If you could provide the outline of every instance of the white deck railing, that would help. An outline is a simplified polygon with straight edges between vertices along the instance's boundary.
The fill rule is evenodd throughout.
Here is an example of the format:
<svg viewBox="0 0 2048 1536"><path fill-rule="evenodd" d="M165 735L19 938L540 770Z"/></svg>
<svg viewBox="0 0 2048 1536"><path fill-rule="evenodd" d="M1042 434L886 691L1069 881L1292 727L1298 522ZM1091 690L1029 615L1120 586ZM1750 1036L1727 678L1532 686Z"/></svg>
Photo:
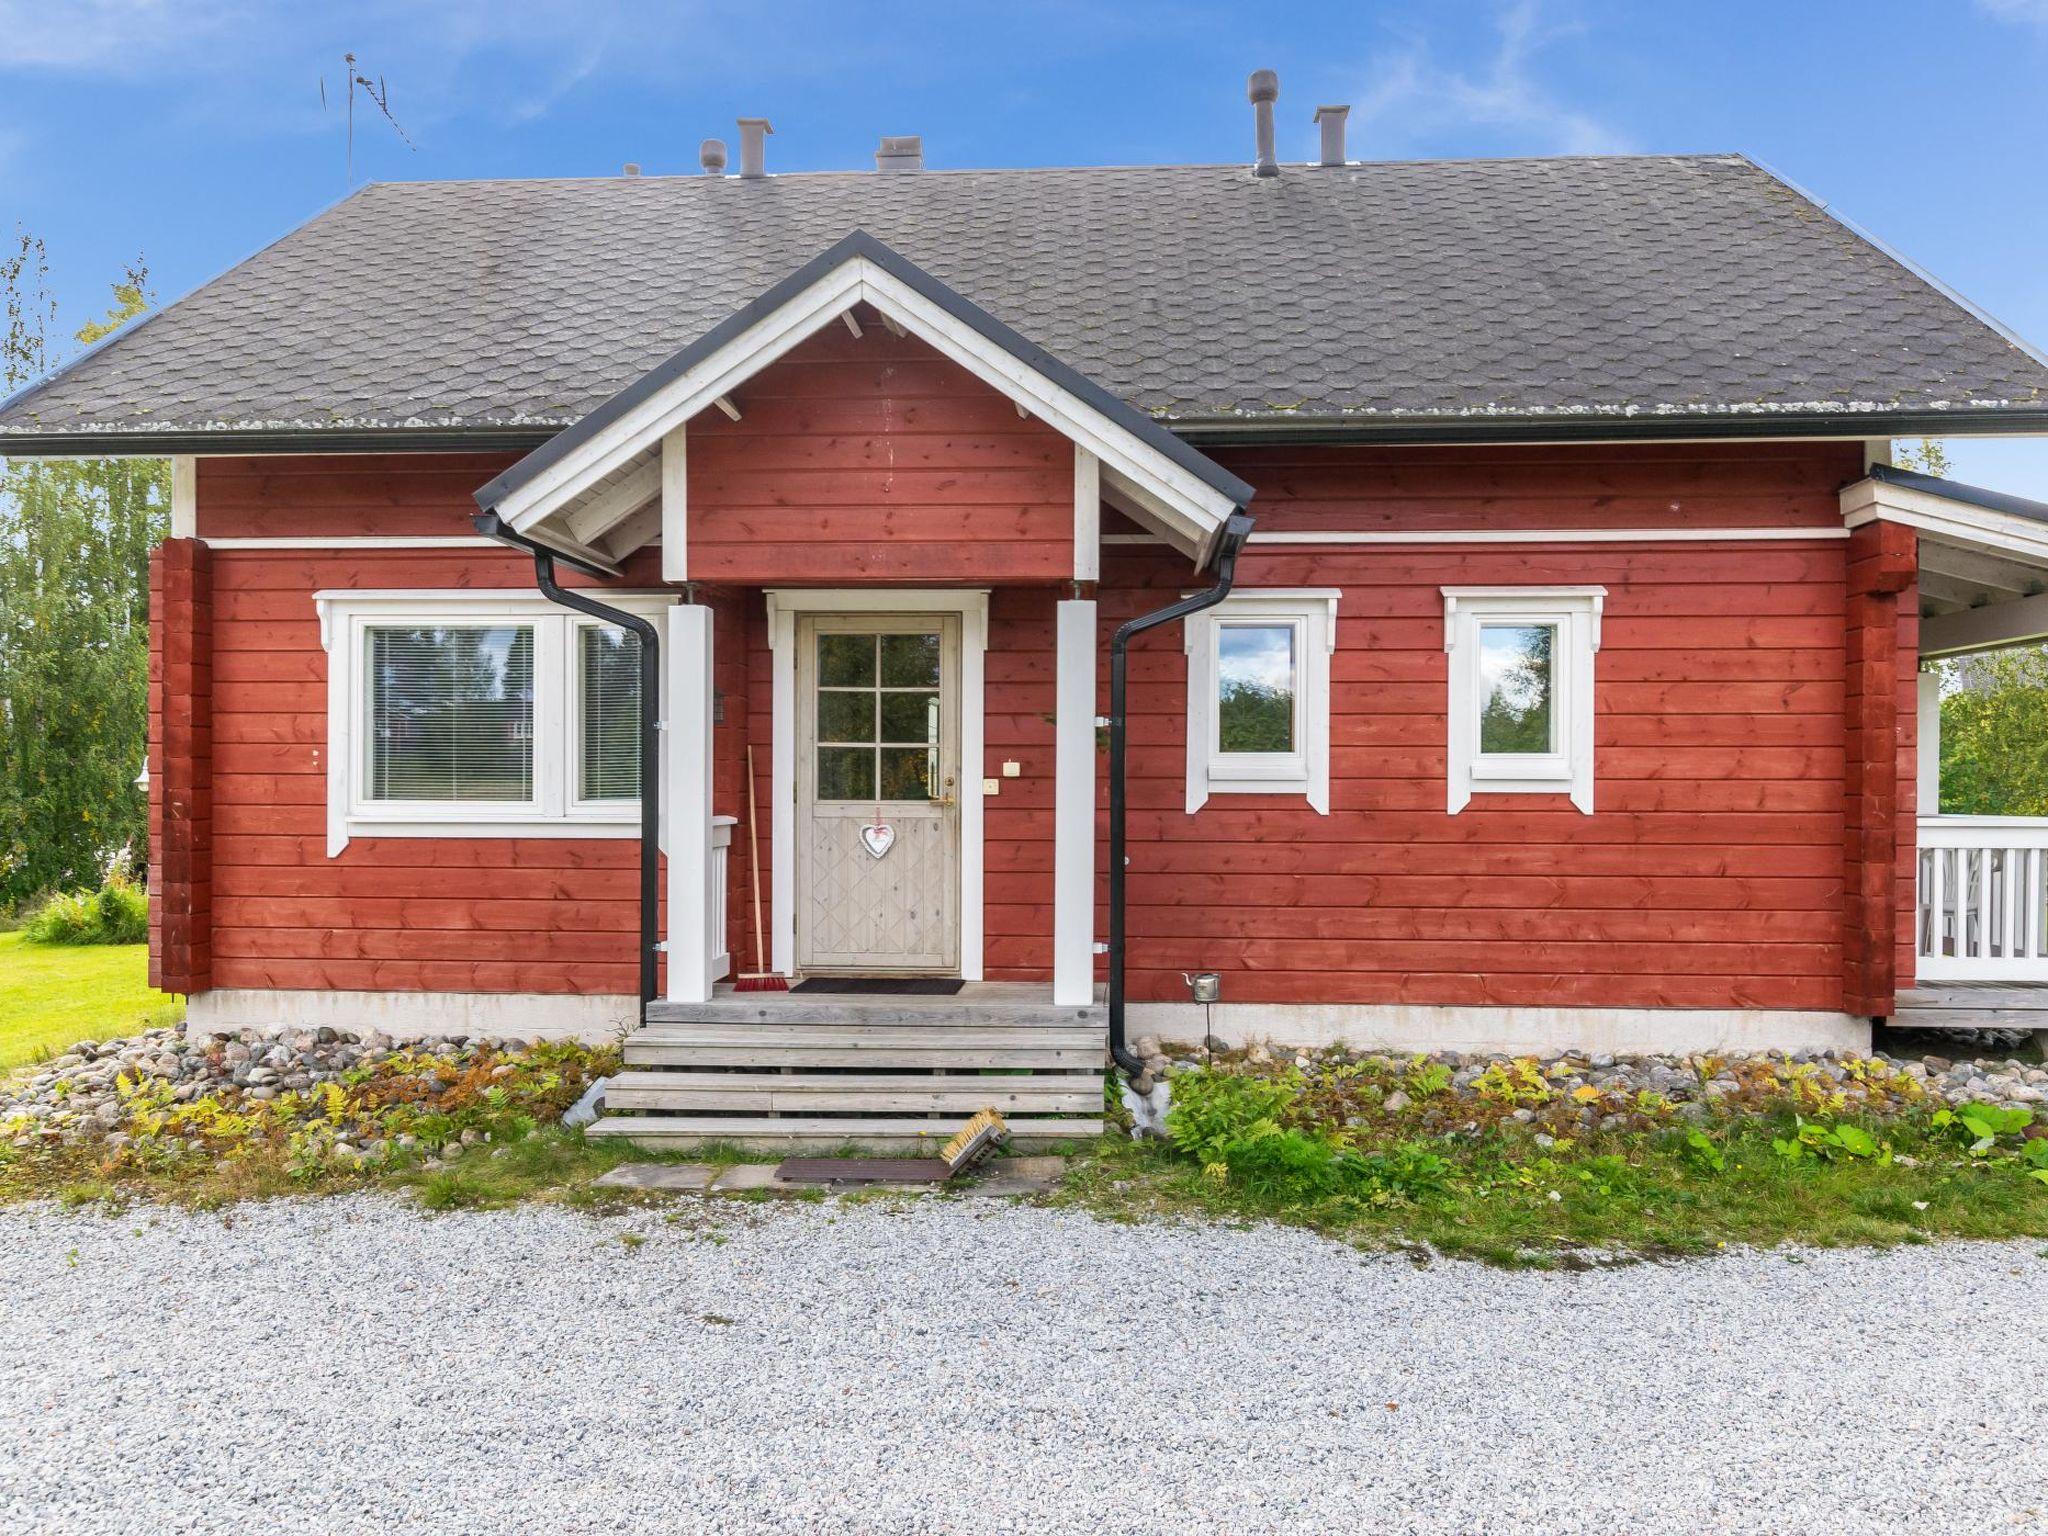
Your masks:
<svg viewBox="0 0 2048 1536"><path fill-rule="evenodd" d="M2048 921L2044 921L2044 883L2048 883L2048 818L1933 816L1918 820L1918 895L1916 917L1916 977L1923 980L1982 981L2048 981Z"/></svg>
<svg viewBox="0 0 2048 1536"><path fill-rule="evenodd" d="M723 979L730 971L727 893L729 853L737 818L729 816L714 816L712 820L710 930L707 936L710 979Z"/></svg>

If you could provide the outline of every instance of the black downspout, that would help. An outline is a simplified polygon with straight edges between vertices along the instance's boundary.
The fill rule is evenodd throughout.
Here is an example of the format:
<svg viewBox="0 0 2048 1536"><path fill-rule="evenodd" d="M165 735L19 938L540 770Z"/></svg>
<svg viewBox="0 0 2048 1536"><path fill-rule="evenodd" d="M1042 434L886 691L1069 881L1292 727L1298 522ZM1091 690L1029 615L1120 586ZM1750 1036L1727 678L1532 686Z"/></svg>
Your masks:
<svg viewBox="0 0 2048 1536"><path fill-rule="evenodd" d="M640 730L639 749L641 826L640 911L640 980L641 1022L645 1022L646 1005L658 995L659 913L659 708L659 632L648 620L558 585L555 576L556 552L510 529L495 513L477 515L475 525L485 537L528 551L534 559L536 587L547 600L634 633L640 645ZM607 574L561 554L563 560L595 575Z"/></svg>
<svg viewBox="0 0 2048 1536"><path fill-rule="evenodd" d="M1139 634L1186 617L1222 602L1233 589L1236 560L1253 526L1254 519L1240 510L1227 519L1213 562L1215 586L1123 624L1113 636L1110 661L1109 774L1109 923L1107 980L1109 1047L1115 1064L1136 1087L1144 1077L1144 1064L1131 1053L1126 1042L1125 984L1126 791L1126 701L1128 641Z"/></svg>

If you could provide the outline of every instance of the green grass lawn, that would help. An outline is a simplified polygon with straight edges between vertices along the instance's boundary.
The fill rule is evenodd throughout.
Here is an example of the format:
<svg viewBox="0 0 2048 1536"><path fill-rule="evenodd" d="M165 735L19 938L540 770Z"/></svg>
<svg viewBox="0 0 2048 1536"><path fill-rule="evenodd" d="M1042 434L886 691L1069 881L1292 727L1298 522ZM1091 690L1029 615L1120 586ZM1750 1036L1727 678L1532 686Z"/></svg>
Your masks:
<svg viewBox="0 0 2048 1536"><path fill-rule="evenodd" d="M183 1016L182 1003L147 985L147 945L48 946L29 943L20 932L0 933L0 1072L58 1053L79 1039L102 1039L132 1033L144 1027L173 1023Z"/></svg>

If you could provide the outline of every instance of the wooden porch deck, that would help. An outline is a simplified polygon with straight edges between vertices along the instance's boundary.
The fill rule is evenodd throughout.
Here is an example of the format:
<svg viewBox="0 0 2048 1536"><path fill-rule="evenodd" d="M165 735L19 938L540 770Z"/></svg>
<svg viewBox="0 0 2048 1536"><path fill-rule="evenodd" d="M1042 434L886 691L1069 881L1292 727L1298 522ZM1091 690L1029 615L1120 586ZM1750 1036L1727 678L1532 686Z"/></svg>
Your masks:
<svg viewBox="0 0 2048 1536"><path fill-rule="evenodd" d="M774 1150L832 1150L849 1145L933 1153L978 1109L993 1106L1005 1116L1018 1143L1041 1145L1100 1135L1108 1033L1103 1006L1053 1005L1049 987L1009 983L971 983L951 997L739 993L723 986L704 1004L650 1004L647 1024L624 1042L626 1068L607 1086L604 1114L588 1131L658 1147L689 1147L716 1141Z"/></svg>
<svg viewBox="0 0 2048 1536"><path fill-rule="evenodd" d="M1890 1023L1897 1028L1992 1029L2048 1032L2048 983L1946 981L1918 986L1901 992Z"/></svg>

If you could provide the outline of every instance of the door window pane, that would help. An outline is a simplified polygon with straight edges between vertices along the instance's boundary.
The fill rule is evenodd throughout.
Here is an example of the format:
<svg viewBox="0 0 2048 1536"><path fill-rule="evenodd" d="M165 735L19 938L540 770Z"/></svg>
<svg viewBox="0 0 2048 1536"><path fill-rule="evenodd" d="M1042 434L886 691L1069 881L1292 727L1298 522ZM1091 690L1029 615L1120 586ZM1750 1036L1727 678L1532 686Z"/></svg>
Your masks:
<svg viewBox="0 0 2048 1536"><path fill-rule="evenodd" d="M1553 711L1556 626L1545 624L1486 624L1480 626L1480 694L1479 751L1487 755L1547 755L1556 751Z"/></svg>
<svg viewBox="0 0 2048 1536"><path fill-rule="evenodd" d="M1218 745L1224 753L1288 753L1295 750L1296 628L1292 625L1221 623L1217 626Z"/></svg>
<svg viewBox="0 0 2048 1536"><path fill-rule="evenodd" d="M584 801L635 800L639 795L640 657L638 636L614 627L577 627L581 725L579 795Z"/></svg>
<svg viewBox="0 0 2048 1536"><path fill-rule="evenodd" d="M818 797L822 800L861 800L875 798L875 754L872 748L822 747L818 749Z"/></svg>
<svg viewBox="0 0 2048 1536"><path fill-rule="evenodd" d="M882 685L889 687L937 688L940 683L940 635L936 633L885 635L880 638Z"/></svg>
<svg viewBox="0 0 2048 1536"><path fill-rule="evenodd" d="M938 694L929 692L884 693L881 697L881 740L893 743L936 743L938 739L939 713Z"/></svg>
<svg viewBox="0 0 2048 1536"><path fill-rule="evenodd" d="M818 719L817 735L821 742L871 742L875 740L875 693L863 690L856 692L820 692L817 699Z"/></svg>
<svg viewBox="0 0 2048 1536"><path fill-rule="evenodd" d="M885 748L881 752L882 798L889 800L923 800L931 798L931 789L934 754L927 748Z"/></svg>
<svg viewBox="0 0 2048 1536"><path fill-rule="evenodd" d="M819 685L827 687L872 687L875 683L875 637L871 635L825 633L817 637Z"/></svg>
<svg viewBox="0 0 2048 1536"><path fill-rule="evenodd" d="M369 799L382 801L527 802L533 800L534 632L530 624L483 627L373 627L368 630Z"/></svg>

